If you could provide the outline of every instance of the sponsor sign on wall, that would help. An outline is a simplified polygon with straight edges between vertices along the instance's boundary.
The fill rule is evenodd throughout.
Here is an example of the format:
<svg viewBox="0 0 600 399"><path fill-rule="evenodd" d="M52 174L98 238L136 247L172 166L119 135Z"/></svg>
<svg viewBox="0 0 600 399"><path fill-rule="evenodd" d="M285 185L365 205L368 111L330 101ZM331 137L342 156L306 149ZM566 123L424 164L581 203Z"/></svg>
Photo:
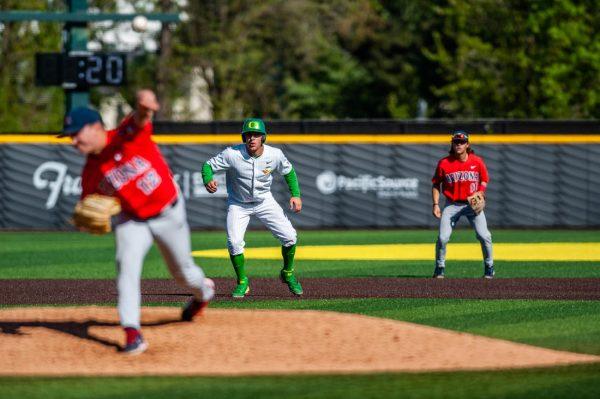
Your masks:
<svg viewBox="0 0 600 399"><path fill-rule="evenodd" d="M383 145L371 144L272 144L282 149L297 171L305 207L300 214L287 213L297 228L377 227L381 228L414 227L437 228L438 222L431 214L431 178L438 160L447 154L448 144ZM549 226L582 227L600 226L600 145L568 145L538 144L510 146L484 144L474 147L487 163L491 178L488 193L487 220L492 227L502 226L545 227ZM68 221L81 192L80 173L85 159L67 145L11 145L0 145L0 228L11 229L25 228L71 229ZM171 167L185 199L191 228L223 229L227 202L224 173L215 174L220 187L216 194L210 194L205 190L200 172L203 162L222 150L226 145L161 145L161 149ZM287 209L289 194L282 176L275 176L272 192L283 208ZM261 223L253 219L250 227L260 227Z"/></svg>
<svg viewBox="0 0 600 399"><path fill-rule="evenodd" d="M344 192L355 191L363 193L373 192L377 198L409 198L414 199L418 197L419 178L388 177L381 175L375 176L368 174L364 174L356 176L347 176L342 174L338 175L334 171L326 170L317 175L315 182L317 190L324 195L330 195Z"/></svg>
<svg viewBox="0 0 600 399"><path fill-rule="evenodd" d="M47 193L47 198L45 204L45 209L53 209L56 205L59 198L72 197L79 198L82 191L80 174L72 175L68 173L68 164L54 161L48 161L43 163L35 169L32 180L33 186L37 189ZM186 200L192 198L211 197L215 198L222 197L227 197L226 192L222 191L212 194L208 193L205 189L200 171L184 170L180 170L179 173L174 173L174 178ZM217 174L215 178L219 184L225 185L225 174Z"/></svg>

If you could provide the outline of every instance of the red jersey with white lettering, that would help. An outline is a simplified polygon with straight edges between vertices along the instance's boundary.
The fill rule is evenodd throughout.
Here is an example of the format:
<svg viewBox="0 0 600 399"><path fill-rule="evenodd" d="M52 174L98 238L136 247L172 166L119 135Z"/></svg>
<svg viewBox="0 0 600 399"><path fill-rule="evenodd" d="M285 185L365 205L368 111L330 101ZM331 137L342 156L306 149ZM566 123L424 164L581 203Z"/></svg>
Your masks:
<svg viewBox="0 0 600 399"><path fill-rule="evenodd" d="M472 195L475 191L485 191L489 180L488 172L485 164L482 158L471 153L465 161L463 162L452 155L447 156L439 161L434 175L432 179L433 186L439 187L440 183L442 186L442 192L446 198L452 201L466 201L468 196Z"/></svg>
<svg viewBox="0 0 600 399"><path fill-rule="evenodd" d="M114 196L120 199L123 211L137 218L144 219L158 215L165 208L176 200L178 194L171 172L158 147L152 140L151 136L153 131L152 122L148 123L142 127L138 127L130 115L116 129L107 131L107 145L99 155L88 155L82 174L82 198L90 194L95 193Z"/></svg>

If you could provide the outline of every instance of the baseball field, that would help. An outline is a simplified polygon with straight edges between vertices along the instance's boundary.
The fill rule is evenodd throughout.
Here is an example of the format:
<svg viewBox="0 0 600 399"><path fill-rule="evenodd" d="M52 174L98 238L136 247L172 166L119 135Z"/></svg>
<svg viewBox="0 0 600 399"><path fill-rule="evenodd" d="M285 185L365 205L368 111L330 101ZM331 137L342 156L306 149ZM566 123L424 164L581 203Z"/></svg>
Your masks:
<svg viewBox="0 0 600 399"><path fill-rule="evenodd" d="M431 280L436 230L300 231L296 270L305 292L302 298L294 298L276 278L280 267L277 242L268 232L250 231L246 238L251 294L242 300L231 300L230 294L235 282L225 247L225 232L194 232L192 245L197 262L217 283L217 297L203 317L191 323L178 322L179 308L189 296L171 280L156 247L148 254L143 273L143 329L151 347L145 354L125 359L118 351L122 338L114 305L116 300L113 237L64 232L0 232L0 398L142 398L238 397L367 398L395 397L416 398L563 398L600 397L600 230L493 230L496 278L490 281L482 279L483 268L473 231L458 229L449 244L446 280Z"/></svg>

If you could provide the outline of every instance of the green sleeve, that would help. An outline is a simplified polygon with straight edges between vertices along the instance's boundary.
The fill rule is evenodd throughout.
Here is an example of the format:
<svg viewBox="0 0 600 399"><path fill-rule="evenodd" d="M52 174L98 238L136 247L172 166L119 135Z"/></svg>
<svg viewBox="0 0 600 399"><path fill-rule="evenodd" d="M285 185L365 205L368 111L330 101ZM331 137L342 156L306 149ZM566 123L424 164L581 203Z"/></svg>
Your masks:
<svg viewBox="0 0 600 399"><path fill-rule="evenodd" d="M284 178L287 184L292 197L298 197L298 199L301 195L297 176L295 170L292 168L290 172L288 174L284 175Z"/></svg>
<svg viewBox="0 0 600 399"><path fill-rule="evenodd" d="M202 167L202 172L201 172L204 184L208 184L209 182L213 180L213 172L211 166L207 163L209 162L205 162Z"/></svg>

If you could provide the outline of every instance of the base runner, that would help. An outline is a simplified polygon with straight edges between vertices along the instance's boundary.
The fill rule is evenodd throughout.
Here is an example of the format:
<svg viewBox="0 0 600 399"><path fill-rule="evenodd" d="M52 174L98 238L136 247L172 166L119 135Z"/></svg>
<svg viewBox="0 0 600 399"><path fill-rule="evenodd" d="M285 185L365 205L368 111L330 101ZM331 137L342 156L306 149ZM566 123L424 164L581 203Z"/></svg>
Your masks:
<svg viewBox="0 0 600 399"><path fill-rule="evenodd" d="M244 237L251 216L256 216L280 242L282 247L283 265L280 275L282 282L286 284L291 292L296 295L303 295L303 288L294 275L294 260L297 238L296 232L283 210L273 197L271 191L272 178L273 171L283 175L291 194L289 209L296 213L301 212L302 204L296 172L281 150L264 144L267 135L264 123L261 119L249 118L244 121L242 129L242 139L244 144L229 147L203 164L202 172L206 190L212 193L217 192L217 182L213 177L213 173L226 170L226 183L228 195L228 203L226 225L228 251L237 277L237 285L231 294L235 298L242 298L250 292L249 282L245 269L244 246Z"/></svg>
<svg viewBox="0 0 600 399"><path fill-rule="evenodd" d="M455 131L452 136L452 142L449 156L439 160L432 182L433 215L440 220L439 234L436 245L436 262L433 278L444 278L445 272L446 247L455 225L462 216L466 217L471 225L475 229L477 238L481 242L484 264L484 277L491 280L495 274L493 263L492 236L488 229L485 215L483 211L485 191L489 180L487 168L482 158L476 156L470 146L468 133L462 131ZM439 202L440 198L440 189L446 198L446 202L443 211L440 210Z"/></svg>

